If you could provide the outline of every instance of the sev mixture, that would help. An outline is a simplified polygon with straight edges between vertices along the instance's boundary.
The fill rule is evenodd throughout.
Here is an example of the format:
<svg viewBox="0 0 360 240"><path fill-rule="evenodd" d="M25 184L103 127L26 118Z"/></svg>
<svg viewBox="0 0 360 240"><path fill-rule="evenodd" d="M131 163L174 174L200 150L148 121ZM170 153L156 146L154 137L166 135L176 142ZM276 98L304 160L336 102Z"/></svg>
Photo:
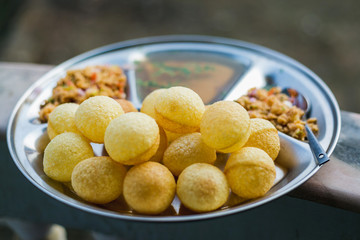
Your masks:
<svg viewBox="0 0 360 240"><path fill-rule="evenodd" d="M47 122L49 115L55 107L63 103L77 103L79 104L90 97L99 95L106 96L116 99L125 99L126 95L125 92L126 80L126 76L119 66L108 66L89 66L83 69L71 70L67 71L66 76L58 81L56 86L52 92L52 96L43 103L40 107L39 117L41 122Z"/></svg>
<svg viewBox="0 0 360 240"><path fill-rule="evenodd" d="M250 118L262 118L268 120L280 131L297 139L304 141L306 136L305 126L305 122L301 120L301 119L304 114L303 110L295 106L292 98L281 92L281 87L274 87L268 90L253 88L248 91L247 95L242 96L235 101L239 103L248 111ZM316 118L310 118L306 120L310 128L315 134L319 131Z"/></svg>

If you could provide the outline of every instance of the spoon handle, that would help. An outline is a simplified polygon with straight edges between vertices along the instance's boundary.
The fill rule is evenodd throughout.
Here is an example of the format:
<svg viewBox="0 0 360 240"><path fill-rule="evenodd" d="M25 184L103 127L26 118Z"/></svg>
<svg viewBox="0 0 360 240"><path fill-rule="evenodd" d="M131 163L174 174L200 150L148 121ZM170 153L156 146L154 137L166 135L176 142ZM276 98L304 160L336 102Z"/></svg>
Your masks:
<svg viewBox="0 0 360 240"><path fill-rule="evenodd" d="M308 125L306 123L305 126L306 132L307 134L308 142L313 153L319 165L321 165L325 163L330 160L328 156L315 136Z"/></svg>

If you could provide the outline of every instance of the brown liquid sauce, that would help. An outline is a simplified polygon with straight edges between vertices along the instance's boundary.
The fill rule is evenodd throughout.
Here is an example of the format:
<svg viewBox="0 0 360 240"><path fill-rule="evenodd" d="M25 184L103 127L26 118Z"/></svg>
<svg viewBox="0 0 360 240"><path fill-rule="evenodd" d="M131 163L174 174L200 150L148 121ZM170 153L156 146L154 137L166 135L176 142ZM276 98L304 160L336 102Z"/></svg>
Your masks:
<svg viewBox="0 0 360 240"><path fill-rule="evenodd" d="M190 88L200 95L206 105L222 98L245 71L245 66L230 59L212 54L204 54L184 53L178 54L164 53L150 56L144 61L135 63L136 67L136 82L138 95L141 101L150 93L155 90L161 88L168 88L174 86L182 86Z"/></svg>

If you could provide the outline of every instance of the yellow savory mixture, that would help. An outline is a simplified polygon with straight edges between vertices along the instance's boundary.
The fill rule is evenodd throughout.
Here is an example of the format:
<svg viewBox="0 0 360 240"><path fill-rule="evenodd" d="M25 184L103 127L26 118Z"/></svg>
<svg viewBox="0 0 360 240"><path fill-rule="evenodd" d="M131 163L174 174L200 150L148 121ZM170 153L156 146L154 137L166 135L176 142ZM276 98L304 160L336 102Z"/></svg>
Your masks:
<svg viewBox="0 0 360 240"><path fill-rule="evenodd" d="M57 86L53 89L52 96L41 105L39 114L41 122L47 122L49 115L55 107L63 103L77 103L79 104L90 97L99 95L106 96L116 99L124 99L125 97L126 76L120 67L116 66L89 66L83 69L71 70L67 71L67 75L58 81Z"/></svg>
<svg viewBox="0 0 360 240"><path fill-rule="evenodd" d="M302 141L305 140L306 135L305 126L305 122L301 120L302 116L304 115L304 111L294 105L293 99L285 94L281 93L281 87L274 87L269 90L253 88L248 91L247 95L244 95L235 101L239 103L247 110L251 118L262 118L268 120L280 131ZM316 118L308 118L307 122L309 126L315 134L319 131Z"/></svg>

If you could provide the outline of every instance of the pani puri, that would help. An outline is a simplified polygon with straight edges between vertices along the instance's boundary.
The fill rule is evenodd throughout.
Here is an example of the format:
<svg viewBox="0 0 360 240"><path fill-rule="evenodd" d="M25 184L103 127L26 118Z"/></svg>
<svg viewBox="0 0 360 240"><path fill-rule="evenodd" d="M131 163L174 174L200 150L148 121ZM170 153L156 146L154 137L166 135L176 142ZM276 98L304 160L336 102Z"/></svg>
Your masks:
<svg viewBox="0 0 360 240"><path fill-rule="evenodd" d="M50 139L52 139L56 136L60 134L65 132L69 132L80 133L75 124L75 113L79 105L74 103L65 103L56 107L49 115L47 132L49 136Z"/></svg>
<svg viewBox="0 0 360 240"><path fill-rule="evenodd" d="M154 106L157 98L160 94L166 90L167 89L158 89L151 92L151 93L146 96L142 103L142 106L140 110L141 112L146 114L150 116L155 119L156 117Z"/></svg>
<svg viewBox="0 0 360 240"><path fill-rule="evenodd" d="M58 135L50 124L48 124L47 129L47 134L50 140L54 138L54 137Z"/></svg>
<svg viewBox="0 0 360 240"><path fill-rule="evenodd" d="M199 95L192 90L188 88L182 87L172 87L160 93L157 97L155 101L154 109L155 109L156 120L160 126L169 131L176 133L189 133L198 131L201 119L203 114L205 110L205 107L203 102Z"/></svg>
<svg viewBox="0 0 360 240"><path fill-rule="evenodd" d="M182 171L187 167L195 163L206 163L213 164L216 159L216 150L206 145L203 141L200 133L196 132L197 133L190 133L178 138L169 145L164 154L163 163L175 176L179 176Z"/></svg>
<svg viewBox="0 0 360 240"><path fill-rule="evenodd" d="M196 212L206 212L215 210L222 206L227 200L229 195L229 189L227 181L225 176L221 170L214 166L206 163L196 163L186 168L180 175L177 182L177 194L181 202L188 208Z"/></svg>
<svg viewBox="0 0 360 240"><path fill-rule="evenodd" d="M73 188L77 195L86 201L91 202L97 204L103 204L108 203L114 200L119 197L122 193L123 187L123 182L126 172L126 170L124 166L114 161L109 157L93 157L82 161L76 165L72 173L71 182Z"/></svg>
<svg viewBox="0 0 360 240"><path fill-rule="evenodd" d="M125 113L132 112L138 112L138 111L132 103L132 102L129 101L125 99L116 99L116 100L120 105Z"/></svg>
<svg viewBox="0 0 360 240"><path fill-rule="evenodd" d="M246 142L250 134L250 119L246 110L239 104L232 101L219 101L207 107L200 124L200 130L204 143L220 152L227 153L234 152L240 149Z"/></svg>
<svg viewBox="0 0 360 240"><path fill-rule="evenodd" d="M184 133L175 133L165 130L164 130L166 134L168 142L169 143L173 142L175 140L180 137L184 135Z"/></svg>
<svg viewBox="0 0 360 240"><path fill-rule="evenodd" d="M149 161L160 162L163 160L164 153L168 146L168 142L166 134L162 127L159 127L159 138L160 136L159 146L156 152L149 160Z"/></svg>
<svg viewBox="0 0 360 240"><path fill-rule="evenodd" d="M252 147L245 147L240 150L231 154L226 164L224 171L229 184L232 191L239 196L247 199L260 197L264 195L269 191L273 184L276 176L276 172L274 162L266 152L258 148Z"/></svg>
<svg viewBox="0 0 360 240"><path fill-rule="evenodd" d="M104 145L106 150L111 158L120 163L127 165L132 165L141 163L147 161L155 154L158 149L160 140L159 132L159 128L154 119L144 113L136 112L130 112L122 115L110 122L110 123L105 132L105 140Z"/></svg>
<svg viewBox="0 0 360 240"><path fill-rule="evenodd" d="M67 182L71 180L71 175L74 168L79 162L86 159L94 156L93 150L88 140L79 134L70 132L65 132L54 137L47 146L44 151L43 166L44 171L47 176L55 180L62 182Z"/></svg>
<svg viewBox="0 0 360 240"><path fill-rule="evenodd" d="M248 140L244 146L249 147L256 147L264 150L274 161L278 155L280 151L280 141L277 130L273 124L269 121L264 119L256 118L250 119L250 136Z"/></svg>
<svg viewBox="0 0 360 240"><path fill-rule="evenodd" d="M174 198L176 186L175 179L169 170L161 164L156 162L145 162L131 168L125 176L123 193L125 201L137 212L145 214L158 214L166 210L170 205Z"/></svg>
<svg viewBox="0 0 360 240"><path fill-rule="evenodd" d="M81 103L77 110L75 114L75 122L76 126L82 134L93 142L98 143L103 143L105 131L108 125L112 120L121 115L125 113L124 112L120 105L113 99L109 97L105 96L96 96L88 99Z"/></svg>

